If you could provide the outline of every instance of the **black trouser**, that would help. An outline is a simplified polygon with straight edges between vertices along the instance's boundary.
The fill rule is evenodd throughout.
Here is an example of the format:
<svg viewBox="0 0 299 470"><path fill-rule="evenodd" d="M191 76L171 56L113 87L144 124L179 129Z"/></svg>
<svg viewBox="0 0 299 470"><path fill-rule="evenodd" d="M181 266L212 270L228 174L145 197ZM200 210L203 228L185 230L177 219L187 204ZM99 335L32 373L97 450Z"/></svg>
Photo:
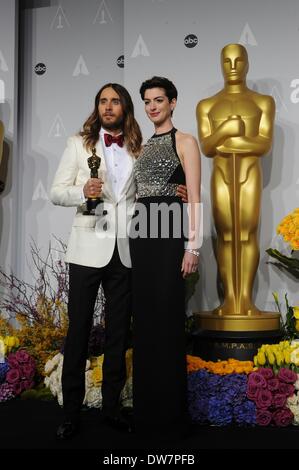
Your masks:
<svg viewBox="0 0 299 470"><path fill-rule="evenodd" d="M112 258L106 266L99 268L88 267L74 264L69 265L69 301L68 305L69 325L64 352L64 359L62 377L62 385L65 417L69 419L77 419L85 394L85 369L88 352L88 344L90 332L93 322L94 306L101 281L106 299L105 310L105 337L102 390L103 408L108 413L114 413L118 407L120 394L126 380L126 368L125 355L130 325L131 311L131 269L127 268L121 263L116 245Z"/></svg>

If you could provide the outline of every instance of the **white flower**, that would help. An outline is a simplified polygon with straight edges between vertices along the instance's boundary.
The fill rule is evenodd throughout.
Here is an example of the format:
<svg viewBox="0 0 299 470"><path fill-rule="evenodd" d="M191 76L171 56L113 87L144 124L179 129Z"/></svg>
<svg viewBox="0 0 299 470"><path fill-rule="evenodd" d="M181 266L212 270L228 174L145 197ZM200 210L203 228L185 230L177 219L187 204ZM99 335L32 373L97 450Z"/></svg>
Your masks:
<svg viewBox="0 0 299 470"><path fill-rule="evenodd" d="M83 404L87 405L89 407L100 408L102 403L102 399L101 388L99 387L92 387L87 390L87 391L85 395Z"/></svg>
<svg viewBox="0 0 299 470"><path fill-rule="evenodd" d="M87 359L86 364L85 371L89 370L90 368L90 366L91 364L89 359Z"/></svg>
<svg viewBox="0 0 299 470"><path fill-rule="evenodd" d="M54 369L55 367L55 363L54 365L53 360L48 360L45 365L44 370L47 375L51 373Z"/></svg>
<svg viewBox="0 0 299 470"><path fill-rule="evenodd" d="M63 396L62 391L58 391L60 392L57 394L57 399L60 406L63 406Z"/></svg>
<svg viewBox="0 0 299 470"><path fill-rule="evenodd" d="M293 396L287 398L287 403L289 407L293 406L292 407L296 406L298 402L298 398L296 394L291 395Z"/></svg>
<svg viewBox="0 0 299 470"><path fill-rule="evenodd" d="M133 393L132 376L130 376L126 382L126 383L121 393L121 400L122 406L127 407L132 407L133 405Z"/></svg>
<svg viewBox="0 0 299 470"><path fill-rule="evenodd" d="M86 389L90 389L89 388L93 387L92 372L92 370L87 370L85 373L85 385Z"/></svg>

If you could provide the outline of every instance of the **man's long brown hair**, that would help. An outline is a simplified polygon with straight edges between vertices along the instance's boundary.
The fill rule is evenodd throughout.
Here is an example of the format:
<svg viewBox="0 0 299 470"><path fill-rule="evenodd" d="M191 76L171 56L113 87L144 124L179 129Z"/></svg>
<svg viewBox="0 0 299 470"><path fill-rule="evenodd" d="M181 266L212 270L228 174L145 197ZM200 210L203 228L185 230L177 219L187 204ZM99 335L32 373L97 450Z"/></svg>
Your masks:
<svg viewBox="0 0 299 470"><path fill-rule="evenodd" d="M83 126L83 130L78 134L83 137L84 143L87 150L94 148L99 138L99 134L102 124L100 118L98 109L100 97L103 90L107 88L112 88L119 95L122 107L123 113L122 129L126 146L129 153L137 158L139 156L141 149L142 137L140 128L134 116L134 106L131 98L127 90L122 85L115 83L107 83L100 89L95 98L95 106L92 113L85 122Z"/></svg>

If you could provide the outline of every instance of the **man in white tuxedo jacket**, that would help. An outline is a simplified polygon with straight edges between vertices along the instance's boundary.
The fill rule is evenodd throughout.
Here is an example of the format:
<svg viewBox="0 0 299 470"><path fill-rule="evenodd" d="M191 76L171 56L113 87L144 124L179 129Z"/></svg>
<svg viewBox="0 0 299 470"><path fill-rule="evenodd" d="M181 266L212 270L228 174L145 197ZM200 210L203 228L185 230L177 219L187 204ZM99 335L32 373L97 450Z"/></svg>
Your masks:
<svg viewBox="0 0 299 470"><path fill-rule="evenodd" d="M125 355L130 325L131 309L131 265L127 225L133 212L135 197L135 187L132 170L135 158L140 152L142 138L138 124L135 119L132 100L126 89L120 85L111 83L103 86L96 96L94 110L83 126L83 131L69 139L51 189L51 199L54 204L68 207L77 206L66 254L66 260L69 264L69 301L68 305L69 327L64 350L64 360L62 378L64 421L57 430L57 438L62 439L70 438L78 429L80 409L85 395L85 365L87 356L89 336L93 321L94 307L99 287L102 282L106 300L105 319L105 338L102 391L104 417L113 425L125 428L127 424L120 413L119 404L120 394L126 379ZM87 160L91 155L93 147L101 160L98 179L90 177L90 171ZM100 197L105 201L96 208L96 215L84 215L86 199Z"/></svg>

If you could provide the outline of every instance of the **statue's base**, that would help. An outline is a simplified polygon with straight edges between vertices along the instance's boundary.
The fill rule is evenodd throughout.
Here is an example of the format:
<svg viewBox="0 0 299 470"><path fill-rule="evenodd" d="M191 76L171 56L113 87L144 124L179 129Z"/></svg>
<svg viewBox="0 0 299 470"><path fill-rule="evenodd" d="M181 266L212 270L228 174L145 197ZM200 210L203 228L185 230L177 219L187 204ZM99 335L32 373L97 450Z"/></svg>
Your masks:
<svg viewBox="0 0 299 470"><path fill-rule="evenodd" d="M212 311L208 312L194 313L195 322L199 329L203 330L218 331L234 331L239 332L262 331L276 331L280 329L280 314L272 312L257 312L250 315L230 314L232 315L220 315Z"/></svg>
<svg viewBox="0 0 299 470"><path fill-rule="evenodd" d="M205 360L217 361L218 360L225 360L229 358L234 358L240 360L252 360L256 354L259 347L263 344L271 344L279 342L282 338L280 327L280 315L272 312L264 312L256 313L250 316L242 315L218 315L213 312L203 312L194 314L196 324L198 329L193 335L193 355L198 356Z"/></svg>
<svg viewBox="0 0 299 470"><path fill-rule="evenodd" d="M226 360L230 358L234 358L242 361L253 360L253 358L262 344L269 344L278 343L282 338L281 331L263 331L237 332L202 331L200 330L193 334L193 355L198 356L207 361Z"/></svg>

